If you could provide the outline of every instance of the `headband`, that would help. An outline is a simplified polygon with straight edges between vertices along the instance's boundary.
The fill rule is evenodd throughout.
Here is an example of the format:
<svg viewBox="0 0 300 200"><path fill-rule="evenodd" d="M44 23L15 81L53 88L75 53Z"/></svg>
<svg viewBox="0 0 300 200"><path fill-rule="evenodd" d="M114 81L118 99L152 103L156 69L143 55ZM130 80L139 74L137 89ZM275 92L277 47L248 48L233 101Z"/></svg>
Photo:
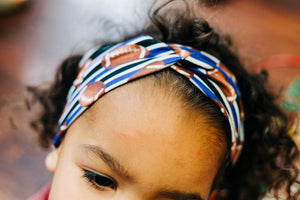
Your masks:
<svg viewBox="0 0 300 200"><path fill-rule="evenodd" d="M71 87L67 96L67 102L59 121L58 127L59 129L53 143L55 147L59 146L62 138L69 126L87 109L104 94L115 88L138 78L146 76L164 69L169 68L188 78L188 80L219 106L220 110L228 120L231 131L231 141L232 139L230 160L233 165L235 163L241 151L244 138L244 132L243 127L244 115L240 98L240 93L236 84L236 80L234 76L218 59L203 51L199 51L187 46L176 44L168 44L158 41L147 35L143 35L118 44L108 45L93 49L85 54L79 64L79 72Z"/></svg>

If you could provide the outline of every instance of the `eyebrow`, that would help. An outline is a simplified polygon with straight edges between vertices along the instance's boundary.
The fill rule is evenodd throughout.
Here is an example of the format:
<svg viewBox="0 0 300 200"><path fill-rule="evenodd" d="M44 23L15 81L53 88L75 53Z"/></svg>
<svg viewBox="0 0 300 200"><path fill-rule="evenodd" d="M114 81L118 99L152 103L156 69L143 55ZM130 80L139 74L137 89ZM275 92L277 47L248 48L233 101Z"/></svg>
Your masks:
<svg viewBox="0 0 300 200"><path fill-rule="evenodd" d="M129 174L125 168L120 164L120 162L111 155L103 150L101 147L92 145L85 144L81 146L87 151L87 152L97 156L99 158L112 170L121 177L131 182L135 181L133 180L135 179L131 176Z"/></svg>
<svg viewBox="0 0 300 200"><path fill-rule="evenodd" d="M83 149L89 153L92 153L92 155L96 155L96 157L101 159L108 167L121 177L131 182L134 182L134 177L130 175L129 174L125 168L120 164L120 162L111 155L103 150L101 147L92 145L84 144L82 145L81 145ZM205 198L202 198L199 194L193 193L187 193L179 191L175 191L163 190L158 192L156 196L169 198L175 200L202 200Z"/></svg>

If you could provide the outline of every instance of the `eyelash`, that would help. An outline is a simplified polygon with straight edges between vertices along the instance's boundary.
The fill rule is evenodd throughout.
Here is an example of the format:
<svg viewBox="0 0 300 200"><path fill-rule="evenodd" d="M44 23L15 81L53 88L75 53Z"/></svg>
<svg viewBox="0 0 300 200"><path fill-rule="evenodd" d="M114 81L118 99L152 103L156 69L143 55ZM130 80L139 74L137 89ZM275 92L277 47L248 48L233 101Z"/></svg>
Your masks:
<svg viewBox="0 0 300 200"><path fill-rule="evenodd" d="M108 177L94 173L95 172L89 171L84 169L82 177L88 181L92 186L93 187L98 190L103 191L108 188L114 190L116 190L117 186L116 182L109 177Z"/></svg>

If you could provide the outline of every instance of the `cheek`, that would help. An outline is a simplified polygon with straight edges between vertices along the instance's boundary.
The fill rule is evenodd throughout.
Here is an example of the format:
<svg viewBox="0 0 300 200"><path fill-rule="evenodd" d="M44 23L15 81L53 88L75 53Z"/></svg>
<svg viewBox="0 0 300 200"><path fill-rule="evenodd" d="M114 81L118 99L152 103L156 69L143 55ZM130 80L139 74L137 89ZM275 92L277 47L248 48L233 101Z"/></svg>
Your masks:
<svg viewBox="0 0 300 200"><path fill-rule="evenodd" d="M79 169L72 163L70 158L64 156L64 152L63 151L59 158L52 182L49 199L52 200L74 199L81 199L83 191L82 190L82 184L80 178L81 178L80 169Z"/></svg>

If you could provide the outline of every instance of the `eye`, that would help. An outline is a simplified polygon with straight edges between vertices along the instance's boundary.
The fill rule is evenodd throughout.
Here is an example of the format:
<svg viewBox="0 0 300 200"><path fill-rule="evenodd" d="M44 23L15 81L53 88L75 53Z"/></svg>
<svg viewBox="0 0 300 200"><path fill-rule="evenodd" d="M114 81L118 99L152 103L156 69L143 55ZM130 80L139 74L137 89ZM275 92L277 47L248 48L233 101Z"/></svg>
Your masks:
<svg viewBox="0 0 300 200"><path fill-rule="evenodd" d="M117 186L116 182L110 177L105 175L101 175L85 169L84 168L83 173L84 173L82 177L86 179L95 189L103 191L109 189L116 190Z"/></svg>

